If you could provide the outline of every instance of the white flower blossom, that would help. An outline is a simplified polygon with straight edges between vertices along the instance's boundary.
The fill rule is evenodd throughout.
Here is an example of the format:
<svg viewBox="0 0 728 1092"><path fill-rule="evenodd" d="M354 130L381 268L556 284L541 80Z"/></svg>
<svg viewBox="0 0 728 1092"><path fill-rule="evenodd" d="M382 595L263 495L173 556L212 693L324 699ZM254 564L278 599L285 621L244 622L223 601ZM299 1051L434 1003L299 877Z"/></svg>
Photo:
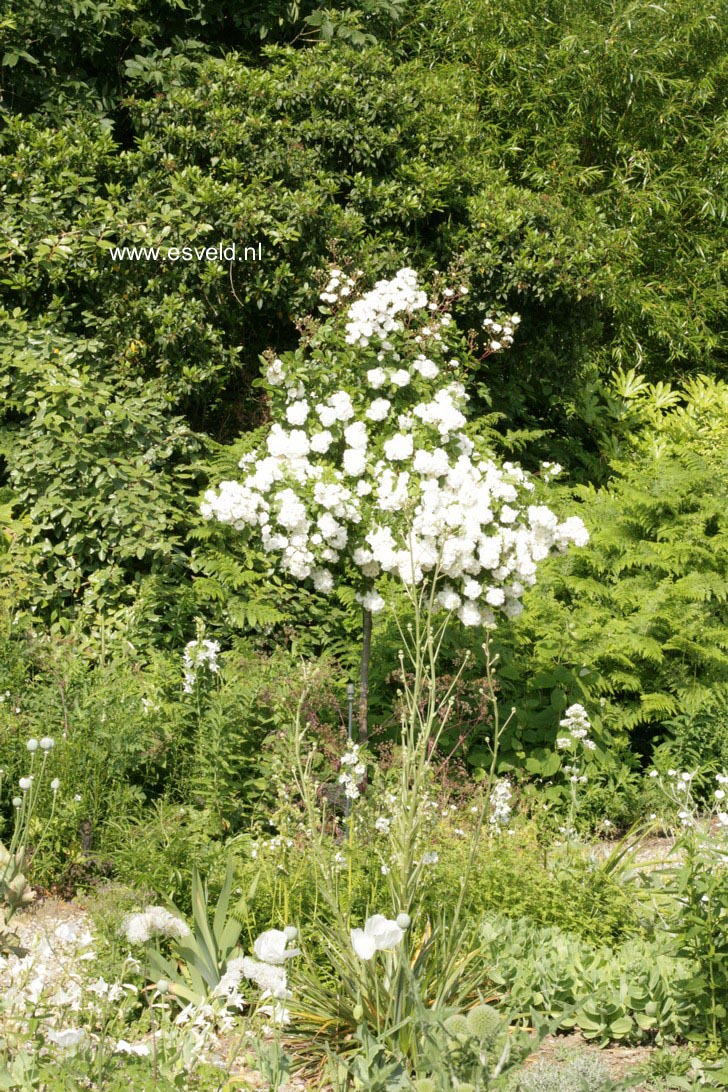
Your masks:
<svg viewBox="0 0 728 1092"><path fill-rule="evenodd" d="M253 949L257 959L264 963L278 965L283 964L288 959L300 954L299 949L287 949L288 937L284 930L271 929L264 932L254 942Z"/></svg>
<svg viewBox="0 0 728 1092"><path fill-rule="evenodd" d="M507 778L503 778L496 782L489 799L490 811L489 822L492 832L498 833L508 826L512 812L511 801L513 795L511 785Z"/></svg>
<svg viewBox="0 0 728 1092"><path fill-rule="evenodd" d="M285 372L283 364L281 360L277 358L268 366L266 373L266 381L272 386L281 386L285 381Z"/></svg>
<svg viewBox="0 0 728 1092"><path fill-rule="evenodd" d="M390 439L386 441L383 446L385 456L391 461L401 461L408 458L412 455L414 447L414 443L412 435L404 435L398 432Z"/></svg>
<svg viewBox="0 0 728 1092"><path fill-rule="evenodd" d="M214 674L218 674L220 669L217 659L220 647L217 642L205 639L191 641L186 645L183 659L184 667L184 693L192 693L199 669L204 668Z"/></svg>
<svg viewBox="0 0 728 1092"><path fill-rule="evenodd" d="M130 1043L122 1038L116 1044L114 1048L114 1053L119 1053L144 1057L151 1055L151 1048L145 1043Z"/></svg>
<svg viewBox="0 0 728 1092"><path fill-rule="evenodd" d="M391 950L398 946L403 939L405 930L395 921L390 920L379 913L368 918L363 929L356 928L350 930L351 942L357 956L364 961L372 958L376 951Z"/></svg>
<svg viewBox="0 0 728 1092"><path fill-rule="evenodd" d="M546 506L527 503L534 484L519 467L507 462L501 466L477 452L475 443L464 432L467 397L463 384L453 379L457 360L439 368L435 335L447 316L431 314L413 270L404 269L352 303L347 312L347 343L373 352L380 364L365 370L353 395L318 377L308 390L302 381L288 378L282 361L273 361L265 374L271 386L286 389L270 396L283 422L272 424L262 451L250 453L240 461L246 476L239 482L226 481L206 493L201 509L203 516L258 535L263 551L277 555L281 570L298 581L311 580L319 590L330 592L343 573L342 562L352 561L362 576L356 598L374 612L385 605L376 581L386 574L417 585L437 569L442 576L445 601L465 626L493 626L496 612L517 618L524 592L535 583L537 564L549 554L589 540L585 526L577 516L561 522ZM420 309L426 322L418 327L431 345L430 356L400 353L396 338L405 337L404 318L415 335ZM339 300L352 287L341 270L332 271L325 294ZM516 317L497 317L485 324L492 337L504 340ZM407 533L403 534L401 514L407 508ZM389 398L373 396L382 387L388 387Z"/></svg>
<svg viewBox="0 0 728 1092"><path fill-rule="evenodd" d="M85 1041L87 1037L86 1031L81 1028L73 1029L69 1028L60 1030L50 1029L46 1030L45 1035L46 1039L63 1049L70 1049L79 1045Z"/></svg>
<svg viewBox="0 0 728 1092"><path fill-rule="evenodd" d="M387 398L379 398L372 401L366 411L366 417L375 422L380 422L386 419L392 404Z"/></svg>
<svg viewBox="0 0 728 1092"><path fill-rule="evenodd" d="M190 935L190 929L182 919L160 906L152 906L141 912L128 915L122 923L122 930L130 944L141 944L145 943L154 937L183 938Z"/></svg>
<svg viewBox="0 0 728 1092"><path fill-rule="evenodd" d="M305 423L309 413L309 404L304 400L300 400L294 402L286 408L286 416L289 423L293 425L299 426Z"/></svg>

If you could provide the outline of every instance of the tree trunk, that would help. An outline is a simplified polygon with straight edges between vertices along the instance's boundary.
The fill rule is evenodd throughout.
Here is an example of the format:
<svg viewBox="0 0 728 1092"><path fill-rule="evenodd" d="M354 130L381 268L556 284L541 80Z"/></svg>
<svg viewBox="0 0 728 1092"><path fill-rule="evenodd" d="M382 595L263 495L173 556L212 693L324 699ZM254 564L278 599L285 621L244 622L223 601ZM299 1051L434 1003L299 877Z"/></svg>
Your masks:
<svg viewBox="0 0 728 1092"><path fill-rule="evenodd" d="M368 696L369 668L371 647L372 617L371 611L363 608L363 631L359 699L359 743L367 742L368 734Z"/></svg>

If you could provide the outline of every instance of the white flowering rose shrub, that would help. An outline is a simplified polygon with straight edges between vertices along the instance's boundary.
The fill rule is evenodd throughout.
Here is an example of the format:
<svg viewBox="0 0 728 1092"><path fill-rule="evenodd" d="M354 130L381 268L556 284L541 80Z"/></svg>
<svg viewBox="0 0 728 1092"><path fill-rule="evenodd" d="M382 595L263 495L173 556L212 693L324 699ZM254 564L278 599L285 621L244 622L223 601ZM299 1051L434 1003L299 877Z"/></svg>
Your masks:
<svg viewBox="0 0 728 1092"><path fill-rule="evenodd" d="M537 564L553 550L564 551L570 543L585 545L589 535L577 516L562 522L545 506L533 503L533 484L519 467L509 462L499 465L468 421L463 362L451 355L454 342L463 347L450 316L453 289L431 300L411 269L403 268L390 280L379 281L372 290L352 298L354 281L335 269L324 293L324 302L336 309L298 351L270 362L265 373L272 422L263 447L242 457L240 479L224 481L206 493L201 513L258 539L284 572L326 594L353 572L358 600L372 614L384 608L384 580L388 575L414 585L438 574L438 603L468 627L492 624L498 611L512 618L520 613L522 593L535 582Z"/></svg>

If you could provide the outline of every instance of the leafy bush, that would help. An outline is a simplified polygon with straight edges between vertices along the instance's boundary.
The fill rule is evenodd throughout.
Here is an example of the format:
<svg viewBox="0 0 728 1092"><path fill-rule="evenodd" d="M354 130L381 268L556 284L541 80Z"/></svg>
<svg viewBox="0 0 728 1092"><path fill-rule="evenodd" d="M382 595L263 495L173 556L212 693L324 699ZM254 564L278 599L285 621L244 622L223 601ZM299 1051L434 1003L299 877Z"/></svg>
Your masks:
<svg viewBox="0 0 728 1092"><path fill-rule="evenodd" d="M61 783L42 853L33 864L33 880L68 892L112 871L133 882L134 878L169 896L187 892L194 859L203 867L220 850L226 836L239 830L272 801L283 772L272 743L290 713L293 689L300 670L298 660L282 652L268 658L243 645L223 655L220 674L198 677L189 694L183 691L183 649L143 657L111 633L99 646L74 630L64 640L7 620L0 646L0 750L8 784L27 774L26 738L54 735L54 771ZM338 721L337 691L344 685L322 668L320 685L312 691L308 711L313 722ZM52 802L47 791L39 801L37 829L31 830L31 847L43 826ZM6 820L13 813L9 801L3 804Z"/></svg>
<svg viewBox="0 0 728 1092"><path fill-rule="evenodd" d="M675 361L704 369L719 362L724 345L724 288L719 273L726 182L719 152L725 74L722 65L726 31L726 0L714 0L697 10L685 0L657 10L646 0L618 4L578 3L556 9L545 0L527 6L515 0L491 8L475 0L432 1L418 20L406 25L399 40L404 54L434 60L455 59L476 74L481 118L494 131L492 146L514 185L528 185L547 209L561 202L573 213L588 216L594 228L583 248L589 255L611 236L610 255L600 273L605 297L596 313L611 327L591 358L612 354L616 363L635 362L653 378L663 378ZM535 351L531 405L545 394L546 405L558 403L558 378ZM577 267L583 256L554 270L557 279ZM524 234L526 246L538 247L537 229ZM581 278L582 293L588 296L591 277L585 270ZM485 278L490 277L491 260L480 263ZM557 353L548 360L558 367Z"/></svg>
<svg viewBox="0 0 728 1092"><path fill-rule="evenodd" d="M543 579L529 595L523 620L502 644L503 666L499 673L506 696L518 705L518 725L510 742L511 762L545 778L556 772L549 767L560 710L570 701L581 701L592 715L598 745L597 756L606 769L633 752L647 757L654 746L680 733L682 725L699 724L714 760L723 748L720 723L728 684L728 631L725 614L726 580L725 469L728 452L728 387L709 379L697 379L672 392L640 385L632 396L624 399L624 419L642 421L630 442L623 438L621 454L612 460L613 475L606 487L580 487L581 513L592 535L589 546L566 561L547 562Z"/></svg>
<svg viewBox="0 0 728 1092"><path fill-rule="evenodd" d="M550 850L539 844L534 828L516 826L512 834L485 842L478 855L477 880L466 894L466 905L470 917L496 913L512 919L525 918L537 925L554 927L580 936L586 941L597 944L620 942L639 931L639 918L630 896L598 861L583 855L573 855L568 859L557 850ZM437 841L440 860L427 901L433 913L457 883L467 851L466 839L454 835L449 824Z"/></svg>
<svg viewBox="0 0 728 1092"><path fill-rule="evenodd" d="M195 489L196 475L189 463L202 451L202 444L179 418L168 418L163 392L139 381L104 379L95 358L102 346L56 335L47 326L38 328L14 316L0 359L0 387L5 393L0 444L13 501L25 518L22 539L27 576L24 603L63 629L75 613L91 628L105 615L106 624L130 631L136 640L160 631L159 615L163 610L178 640L186 602L176 589L184 573L183 541L192 506L185 496Z"/></svg>

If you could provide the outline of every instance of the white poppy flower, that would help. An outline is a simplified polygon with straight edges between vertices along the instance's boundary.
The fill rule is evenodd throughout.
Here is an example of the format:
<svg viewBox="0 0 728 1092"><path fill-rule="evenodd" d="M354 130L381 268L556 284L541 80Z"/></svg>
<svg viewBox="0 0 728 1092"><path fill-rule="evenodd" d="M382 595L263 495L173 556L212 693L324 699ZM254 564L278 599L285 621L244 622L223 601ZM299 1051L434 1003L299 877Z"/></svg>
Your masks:
<svg viewBox="0 0 728 1092"><path fill-rule="evenodd" d="M281 965L287 959L300 954L298 949L287 949L288 937L284 930L271 929L264 932L254 942L253 950L257 959L264 963L276 965Z"/></svg>
<svg viewBox="0 0 728 1092"><path fill-rule="evenodd" d="M389 920L384 915L376 914L367 919L363 929L352 929L350 933L353 948L358 957L364 960L370 960L376 951L383 950L392 950L401 942L404 936L404 931L396 921Z"/></svg>

